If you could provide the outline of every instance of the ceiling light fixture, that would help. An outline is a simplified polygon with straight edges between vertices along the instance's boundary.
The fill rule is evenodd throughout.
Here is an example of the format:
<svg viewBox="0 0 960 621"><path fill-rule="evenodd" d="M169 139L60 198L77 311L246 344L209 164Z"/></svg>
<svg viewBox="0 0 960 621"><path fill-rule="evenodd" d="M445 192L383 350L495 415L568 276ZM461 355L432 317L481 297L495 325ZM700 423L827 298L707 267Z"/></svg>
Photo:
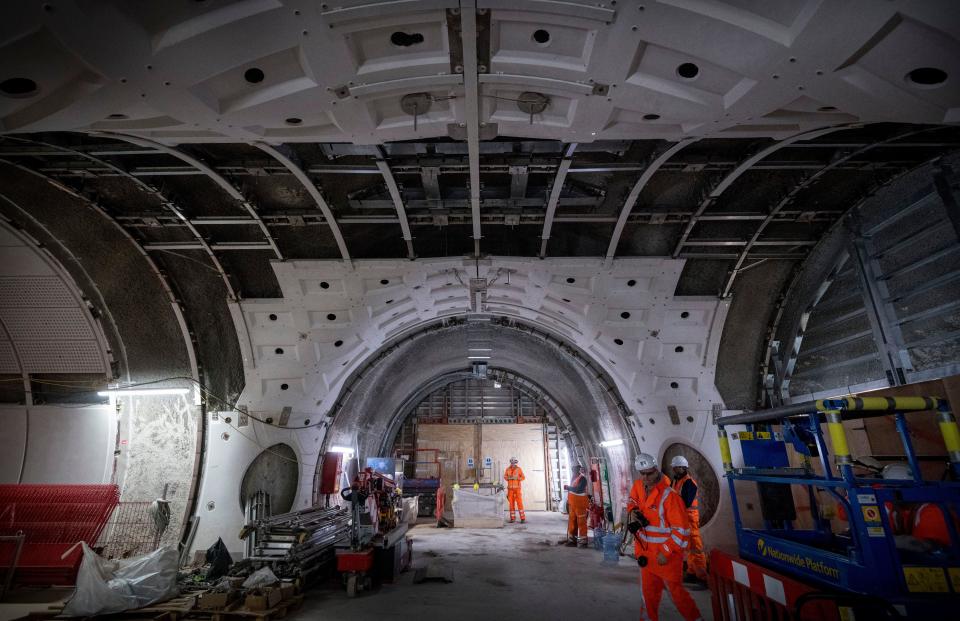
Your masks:
<svg viewBox="0 0 960 621"><path fill-rule="evenodd" d="M157 389L112 389L104 391L98 391L97 395L102 397L113 396L148 396L171 395L181 395L190 393L190 389L186 388L159 388Z"/></svg>
<svg viewBox="0 0 960 621"><path fill-rule="evenodd" d="M599 443L599 447L608 448L616 446L624 445L624 439L619 439L607 440L603 441Z"/></svg>

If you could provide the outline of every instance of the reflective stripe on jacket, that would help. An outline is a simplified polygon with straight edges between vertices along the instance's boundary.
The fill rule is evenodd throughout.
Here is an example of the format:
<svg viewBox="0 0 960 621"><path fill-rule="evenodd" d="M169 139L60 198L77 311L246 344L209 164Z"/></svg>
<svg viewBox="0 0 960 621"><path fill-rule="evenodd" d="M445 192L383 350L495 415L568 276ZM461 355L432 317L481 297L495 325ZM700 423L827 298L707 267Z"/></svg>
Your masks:
<svg viewBox="0 0 960 621"><path fill-rule="evenodd" d="M689 520L686 508L681 498L669 485L665 476L647 494L641 481L635 481L631 490L628 508L637 508L649 522L649 525L637 532L637 538L643 543L659 546L665 555L684 551L689 545Z"/></svg>
<svg viewBox="0 0 960 621"><path fill-rule="evenodd" d="M521 489L521 483L525 478L523 471L519 466L509 466L504 473L504 478L506 481L508 490L513 489Z"/></svg>

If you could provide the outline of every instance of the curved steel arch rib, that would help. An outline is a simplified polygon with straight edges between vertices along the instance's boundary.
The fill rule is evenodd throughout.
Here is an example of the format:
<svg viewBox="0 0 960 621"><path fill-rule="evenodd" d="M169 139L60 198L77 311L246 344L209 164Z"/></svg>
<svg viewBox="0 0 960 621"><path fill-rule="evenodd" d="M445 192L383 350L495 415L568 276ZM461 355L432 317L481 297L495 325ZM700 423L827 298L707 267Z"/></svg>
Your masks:
<svg viewBox="0 0 960 621"><path fill-rule="evenodd" d="M608 267L614 258L623 231L630 215L642 191L653 176L664 164L681 150L690 144L696 141L700 138L689 138L675 143L659 155L648 165L632 188L621 210L606 253L604 266Z"/></svg>
<svg viewBox="0 0 960 621"><path fill-rule="evenodd" d="M936 129L941 129L941 127L929 127L905 132L883 140L871 143L853 151L831 162L808 177L792 188L770 211L753 234L739 255L721 291L721 297L726 298L730 293L738 273L744 269L743 265L747 258L749 253L756 244L766 228L780 212L790 204L800 192L809 187L827 173L854 158L874 148L895 142L902 139Z"/></svg>
<svg viewBox="0 0 960 621"><path fill-rule="evenodd" d="M253 142L253 146L263 151L281 163L304 187L322 213L329 226L337 244L343 260L348 266L353 266L345 240L335 219L332 210L316 186L302 168L293 158L286 155L276 148L263 142Z"/></svg>
<svg viewBox="0 0 960 621"><path fill-rule="evenodd" d="M824 135L852 127L852 126L848 124L802 132L777 142L757 152L746 159L730 172L711 190L691 216L671 256L677 259L695 226L703 214L734 182L755 165L777 151L799 141L815 139Z"/></svg>
<svg viewBox="0 0 960 621"><path fill-rule="evenodd" d="M205 252L224 283L227 293L232 300L237 300L237 295L222 265L211 247L185 214L169 199L158 190L137 176L130 173L121 167L101 158L82 151L40 141L12 136L4 136L3 138L42 146L81 157L106 168L131 181L138 187L146 192L156 195L160 200L162 206L167 209L177 217L196 239L201 249ZM34 171L39 176L48 177ZM138 243L143 250L148 249ZM61 188L67 188L61 184L58 184ZM79 195L71 191L71 194Z"/></svg>
<svg viewBox="0 0 960 621"><path fill-rule="evenodd" d="M283 260L283 256L269 230L256 211L239 190L215 170L200 160L180 150L152 140L120 133L99 131L89 133L93 135L98 135L123 141L140 146L152 149L179 159L202 173L224 190L230 197L238 201L253 221L261 230L270 248L274 253L277 259Z"/></svg>

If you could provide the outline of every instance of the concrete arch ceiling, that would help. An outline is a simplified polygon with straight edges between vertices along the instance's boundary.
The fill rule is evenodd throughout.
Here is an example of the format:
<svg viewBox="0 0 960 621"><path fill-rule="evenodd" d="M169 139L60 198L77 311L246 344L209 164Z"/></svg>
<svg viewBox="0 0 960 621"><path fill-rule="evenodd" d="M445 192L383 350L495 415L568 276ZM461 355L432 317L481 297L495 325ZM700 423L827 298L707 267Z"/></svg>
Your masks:
<svg viewBox="0 0 960 621"><path fill-rule="evenodd" d="M471 339L481 338L495 350L500 367L524 377L547 393L567 415L567 423L577 440L573 443L581 457L598 454L597 444L604 439L626 438L628 446L635 445L630 427L619 410L616 401L595 378L590 369L554 343L550 343L526 330L508 328L485 321L461 323L431 331L419 338L405 340L384 357L368 367L359 379L351 383L328 432L326 445L356 446L361 456L380 454L389 448L412 397L443 378L463 371L465 367L464 353ZM620 467L625 466L626 451L617 451L614 455Z"/></svg>

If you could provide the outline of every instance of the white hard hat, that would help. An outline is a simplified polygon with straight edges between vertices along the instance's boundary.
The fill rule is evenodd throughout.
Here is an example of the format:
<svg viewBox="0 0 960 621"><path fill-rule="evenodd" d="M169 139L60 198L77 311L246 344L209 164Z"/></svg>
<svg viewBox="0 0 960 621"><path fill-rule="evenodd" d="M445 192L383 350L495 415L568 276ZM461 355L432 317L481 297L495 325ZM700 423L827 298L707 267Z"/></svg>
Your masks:
<svg viewBox="0 0 960 621"><path fill-rule="evenodd" d="M509 461L511 462L509 463L518 463L518 459L515 457L511 457Z"/></svg>
<svg viewBox="0 0 960 621"><path fill-rule="evenodd" d="M641 471L648 470L652 468L656 468L658 465L657 459L652 455L644 453L640 453L635 458L634 465L636 470Z"/></svg>
<svg viewBox="0 0 960 621"><path fill-rule="evenodd" d="M677 455L672 458L671 463L671 467L680 467L689 468L689 464L687 459L681 455Z"/></svg>
<svg viewBox="0 0 960 621"><path fill-rule="evenodd" d="M913 478L910 466L907 463L899 462L886 465L882 470L881 477L886 480L910 480Z"/></svg>

